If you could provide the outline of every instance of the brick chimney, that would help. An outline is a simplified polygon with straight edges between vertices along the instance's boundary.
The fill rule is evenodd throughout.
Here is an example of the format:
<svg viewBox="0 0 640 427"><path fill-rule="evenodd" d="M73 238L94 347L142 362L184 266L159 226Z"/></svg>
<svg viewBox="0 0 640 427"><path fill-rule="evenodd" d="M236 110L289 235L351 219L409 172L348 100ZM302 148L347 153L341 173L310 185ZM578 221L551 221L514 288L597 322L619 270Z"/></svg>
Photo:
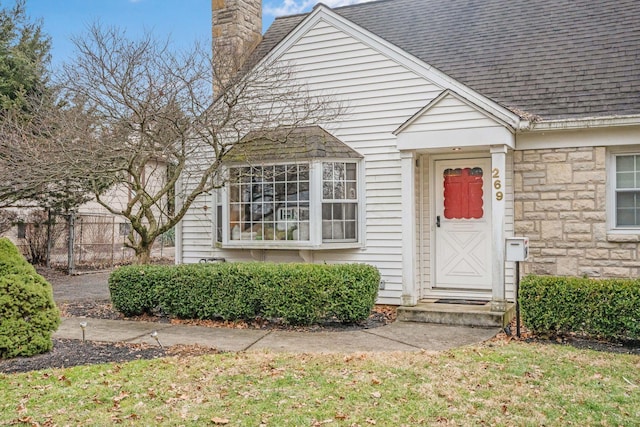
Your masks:
<svg viewBox="0 0 640 427"><path fill-rule="evenodd" d="M262 7L261 0L212 0L212 34L214 53L231 53L243 62L262 39Z"/></svg>

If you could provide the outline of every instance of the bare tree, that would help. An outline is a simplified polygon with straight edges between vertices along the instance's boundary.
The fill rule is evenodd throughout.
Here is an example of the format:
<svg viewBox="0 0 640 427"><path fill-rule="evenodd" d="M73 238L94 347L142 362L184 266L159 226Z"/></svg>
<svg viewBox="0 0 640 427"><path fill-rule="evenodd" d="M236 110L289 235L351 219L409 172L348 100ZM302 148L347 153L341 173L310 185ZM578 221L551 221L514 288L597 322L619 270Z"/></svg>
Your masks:
<svg viewBox="0 0 640 427"><path fill-rule="evenodd" d="M93 25L87 35L74 39L77 55L73 61L65 66L61 77L59 107L47 113L44 127L50 131L41 138L21 142L26 151L37 152L39 157L28 162L45 166L40 170L30 170L35 179L24 186L31 190L42 191L42 175L55 177L55 182L70 182L77 190L88 185L97 201L109 211L130 221L132 229L125 244L134 250L139 263L148 263L154 240L176 225L198 197L223 184L221 163L231 147L245 142L248 133L258 138L265 132L327 122L341 112L341 107L328 96L312 96L303 85L292 85L295 68L285 64L265 63L242 69L241 57L231 50L220 49L211 56L211 51L197 46L187 51L174 51L169 41L158 41L148 34L137 40L129 39L121 30ZM216 100L211 92L216 87Z"/></svg>

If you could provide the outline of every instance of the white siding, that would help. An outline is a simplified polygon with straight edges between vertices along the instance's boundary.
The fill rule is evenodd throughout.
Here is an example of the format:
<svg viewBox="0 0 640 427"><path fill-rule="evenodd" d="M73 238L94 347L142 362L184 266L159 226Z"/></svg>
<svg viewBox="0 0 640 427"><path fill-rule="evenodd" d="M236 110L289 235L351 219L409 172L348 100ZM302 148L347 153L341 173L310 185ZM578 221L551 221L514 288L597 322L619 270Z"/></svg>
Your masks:
<svg viewBox="0 0 640 427"><path fill-rule="evenodd" d="M441 99L413 121L403 132L423 132L447 130L482 128L501 127L496 121L483 114L476 109L454 96L450 94Z"/></svg>

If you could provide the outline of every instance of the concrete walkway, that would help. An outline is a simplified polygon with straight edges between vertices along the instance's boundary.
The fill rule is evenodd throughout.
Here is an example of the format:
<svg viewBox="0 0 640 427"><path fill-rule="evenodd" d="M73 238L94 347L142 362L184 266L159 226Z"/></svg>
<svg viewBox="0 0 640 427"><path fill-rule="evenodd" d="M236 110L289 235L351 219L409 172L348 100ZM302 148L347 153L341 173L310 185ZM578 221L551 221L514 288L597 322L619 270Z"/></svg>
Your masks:
<svg viewBox="0 0 640 427"><path fill-rule="evenodd" d="M81 322L87 322L84 339L96 341L158 344L151 336L152 331L157 331L157 336L163 346L170 346L179 344L190 345L196 344L231 352L246 351L305 352L362 352L415 351L422 350L439 351L461 346L479 343L493 337L499 332L499 328L478 328L407 322L397 322L377 328L348 331L314 332L302 332L275 330L236 329L181 325L173 325L165 323L84 318L64 318L54 338L82 339ZM49 279L53 286L54 300L59 303L66 302L109 300L108 280L109 272L97 272L80 276L52 275Z"/></svg>
<svg viewBox="0 0 640 427"><path fill-rule="evenodd" d="M150 322L78 318L64 318L54 338L82 339L81 322L86 322L85 339L94 341L157 344L151 333L155 331L160 342L164 347L180 344L212 347L222 351L234 352L243 351L263 351L307 353L417 351L421 350L438 351L478 343L494 337L500 330L495 328L478 328L406 322L397 322L377 328L350 331L312 332L302 332L275 330L216 328Z"/></svg>

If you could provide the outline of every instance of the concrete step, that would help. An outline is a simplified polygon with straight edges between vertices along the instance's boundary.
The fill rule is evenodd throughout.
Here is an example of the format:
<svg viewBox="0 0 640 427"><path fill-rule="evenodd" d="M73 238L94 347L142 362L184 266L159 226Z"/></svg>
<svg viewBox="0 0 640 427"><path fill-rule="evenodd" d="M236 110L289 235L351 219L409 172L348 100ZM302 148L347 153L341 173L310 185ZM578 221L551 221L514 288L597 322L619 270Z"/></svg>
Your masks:
<svg viewBox="0 0 640 427"><path fill-rule="evenodd" d="M491 311L491 303L489 302L483 305L469 304L448 304L434 302L437 300L426 300L421 302L414 306L402 306L397 308L397 320L405 322L413 322L432 323L463 326L492 327L497 327L504 328L515 316L515 303L507 303L505 311Z"/></svg>

